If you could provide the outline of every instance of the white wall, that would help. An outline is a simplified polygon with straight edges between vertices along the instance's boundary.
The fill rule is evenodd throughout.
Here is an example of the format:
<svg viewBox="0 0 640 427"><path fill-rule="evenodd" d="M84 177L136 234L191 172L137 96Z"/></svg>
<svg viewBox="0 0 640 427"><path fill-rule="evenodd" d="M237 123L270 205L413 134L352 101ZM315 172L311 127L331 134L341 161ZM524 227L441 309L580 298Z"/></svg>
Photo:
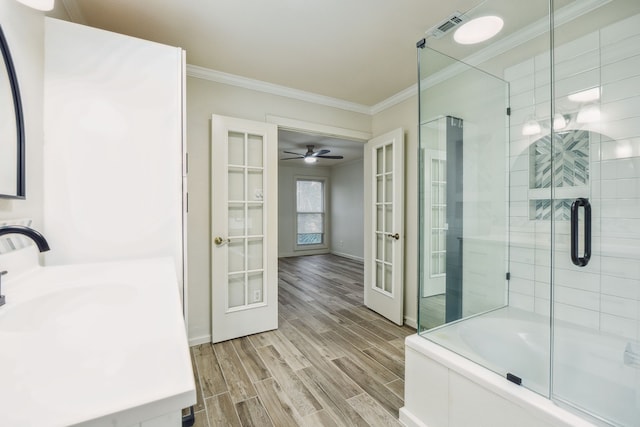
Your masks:
<svg viewBox="0 0 640 427"><path fill-rule="evenodd" d="M280 166L278 173L278 257L287 257L325 253L329 253L329 248L299 251L295 250L296 234L296 189L295 178L299 176L310 177L323 177L328 179L326 190L330 196L334 190L333 182L330 178L331 174L331 169L327 167L311 166ZM332 230L333 226L331 211L331 203L328 197L329 205L325 215L327 229ZM330 240L330 234L326 234L325 238Z"/></svg>
<svg viewBox="0 0 640 427"><path fill-rule="evenodd" d="M352 161L331 167L331 240L331 253L364 262L364 164L363 159L357 159Z"/></svg>
<svg viewBox="0 0 640 427"><path fill-rule="evenodd" d="M9 46L16 71L22 102L24 117L26 153L26 200L20 200L0 199L0 220L30 217L34 220L33 227L41 230L43 225L43 172L43 107L44 18L42 13L22 5L15 1L0 1L0 22Z"/></svg>
<svg viewBox="0 0 640 427"><path fill-rule="evenodd" d="M211 113L264 122L267 115L272 115L359 131L367 133L371 131L371 117L365 114L361 114L227 85L189 76L187 80L187 133L189 157L189 215L188 247L189 259L188 265L189 285L189 335L191 343L206 342L210 336L211 318L210 272L211 268L210 206L211 202L210 173L210 127Z"/></svg>

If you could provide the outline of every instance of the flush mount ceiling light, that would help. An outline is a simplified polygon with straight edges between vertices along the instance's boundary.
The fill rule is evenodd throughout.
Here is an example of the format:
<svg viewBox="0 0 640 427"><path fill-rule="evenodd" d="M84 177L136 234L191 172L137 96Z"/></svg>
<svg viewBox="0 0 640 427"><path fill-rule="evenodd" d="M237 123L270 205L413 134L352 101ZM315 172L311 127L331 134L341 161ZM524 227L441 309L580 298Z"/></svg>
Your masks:
<svg viewBox="0 0 640 427"><path fill-rule="evenodd" d="M600 97L600 87L596 87L589 89L585 90L568 95L568 98L570 101L583 103L586 102L590 102L598 100Z"/></svg>
<svg viewBox="0 0 640 427"><path fill-rule="evenodd" d="M454 35L454 39L457 43L467 45L479 43L487 40L493 37L500 32L505 22L499 17L491 15L473 19L467 22L457 29Z"/></svg>
<svg viewBox="0 0 640 427"><path fill-rule="evenodd" d="M53 9L54 5L54 0L16 0L19 2L25 5L38 10L45 11L49 11Z"/></svg>

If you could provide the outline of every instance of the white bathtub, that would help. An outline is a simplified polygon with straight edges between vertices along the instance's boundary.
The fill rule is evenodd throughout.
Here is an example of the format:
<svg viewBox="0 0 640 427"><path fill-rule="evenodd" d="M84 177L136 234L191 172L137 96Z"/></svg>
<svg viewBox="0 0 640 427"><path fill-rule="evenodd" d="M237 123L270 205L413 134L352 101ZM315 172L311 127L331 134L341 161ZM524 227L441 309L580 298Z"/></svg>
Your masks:
<svg viewBox="0 0 640 427"><path fill-rule="evenodd" d="M508 307L427 332L424 337L416 335L406 338L405 406L400 411L400 420L407 426L445 427L579 426L609 425L570 407L565 401L594 413L603 414L615 421L613 425L640 426L640 369L624 364L625 340L596 334L580 327L557 323L555 331L553 396L557 404L547 398L549 391L549 319L532 313ZM522 378L522 386L518 386L505 379L507 372Z"/></svg>

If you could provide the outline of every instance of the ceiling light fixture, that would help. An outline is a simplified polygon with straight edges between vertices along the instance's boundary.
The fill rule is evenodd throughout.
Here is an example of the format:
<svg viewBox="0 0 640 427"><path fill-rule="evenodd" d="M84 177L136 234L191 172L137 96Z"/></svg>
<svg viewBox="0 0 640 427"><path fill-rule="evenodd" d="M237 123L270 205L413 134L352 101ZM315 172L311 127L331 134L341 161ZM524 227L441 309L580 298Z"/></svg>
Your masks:
<svg viewBox="0 0 640 427"><path fill-rule="evenodd" d="M568 95L568 100L575 102L590 102L598 100L600 97L600 87L596 87L589 89L578 92Z"/></svg>
<svg viewBox="0 0 640 427"><path fill-rule="evenodd" d="M537 121L532 117L524 123L522 130L522 135L525 136L531 136L536 135L541 133L541 127L538 121Z"/></svg>
<svg viewBox="0 0 640 427"><path fill-rule="evenodd" d="M500 32L503 27L504 21L500 17L491 15L473 19L465 23L455 31L454 36L455 41L460 44L467 45L479 43L487 40L493 37Z"/></svg>
<svg viewBox="0 0 640 427"><path fill-rule="evenodd" d="M566 125L568 124L567 117L566 118L563 114L557 113L556 113L553 118L553 130L557 131L563 129L568 126Z"/></svg>
<svg viewBox="0 0 640 427"><path fill-rule="evenodd" d="M42 11L49 11L53 9L54 5L54 0L16 0L19 2L34 9L36 9Z"/></svg>
<svg viewBox="0 0 640 427"><path fill-rule="evenodd" d="M317 161L317 159L313 157L305 157L304 160L305 163L309 163L309 164L318 162Z"/></svg>

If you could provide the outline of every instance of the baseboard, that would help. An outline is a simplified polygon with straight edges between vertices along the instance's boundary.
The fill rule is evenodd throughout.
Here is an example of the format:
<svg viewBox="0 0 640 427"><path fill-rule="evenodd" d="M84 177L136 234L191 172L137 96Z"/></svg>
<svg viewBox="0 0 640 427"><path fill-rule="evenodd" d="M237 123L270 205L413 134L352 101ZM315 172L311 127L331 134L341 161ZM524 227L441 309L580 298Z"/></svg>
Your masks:
<svg viewBox="0 0 640 427"><path fill-rule="evenodd" d="M404 317L404 321L405 325L409 326L413 328L417 329L417 320L414 318Z"/></svg>
<svg viewBox="0 0 640 427"><path fill-rule="evenodd" d="M404 407L401 407L399 411L399 420L402 425L408 427L429 427L416 417Z"/></svg>
<svg viewBox="0 0 640 427"><path fill-rule="evenodd" d="M302 256L313 255L317 255L328 254L330 253L328 249L318 249L316 250L294 251L295 252L280 253L278 254L278 258L298 257Z"/></svg>
<svg viewBox="0 0 640 427"><path fill-rule="evenodd" d="M211 335L203 335L205 336L195 337L189 338L189 346L191 347L202 344L209 343L211 342Z"/></svg>
<svg viewBox="0 0 640 427"><path fill-rule="evenodd" d="M363 263L364 263L364 258L355 256L350 254L333 251L329 252L333 255L349 259Z"/></svg>

